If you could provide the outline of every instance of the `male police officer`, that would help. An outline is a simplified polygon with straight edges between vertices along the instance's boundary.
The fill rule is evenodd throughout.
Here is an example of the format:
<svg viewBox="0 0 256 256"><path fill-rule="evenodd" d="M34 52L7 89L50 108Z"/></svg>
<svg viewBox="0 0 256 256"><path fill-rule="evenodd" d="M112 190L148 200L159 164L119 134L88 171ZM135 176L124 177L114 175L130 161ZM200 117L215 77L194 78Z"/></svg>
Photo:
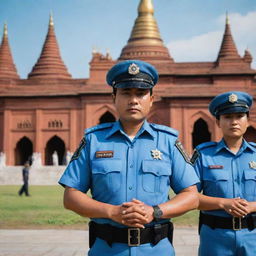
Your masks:
<svg viewBox="0 0 256 256"><path fill-rule="evenodd" d="M115 106L120 118L118 122L103 124L87 129L79 147L59 182L65 187L64 200L65 207L81 215L92 219L89 225L90 239L90 247L89 256L126 255L175 255L171 242L172 228L169 218L180 215L198 206L198 196L195 184L199 181L186 155L177 139L177 131L161 125L151 124L146 121L146 117L149 112L153 102L152 88L156 84L158 77L156 69L146 62L133 60L117 63L108 73L106 82L113 87L113 98ZM170 186L177 195L169 201ZM91 188L92 198L85 194Z"/></svg>
<svg viewBox="0 0 256 256"><path fill-rule="evenodd" d="M204 143L198 146L193 158L195 162L195 168L201 180L198 191L204 191L200 196L200 202L199 209L201 210L200 219L201 230L200 231L200 241L199 256L206 256L226 255L235 256L252 256L256 255L256 153L256 144L244 140L243 136L249 124L249 110L252 104L252 98L248 93L237 91L231 91L219 95L214 98L209 105L209 109L212 115L216 118L216 122L223 134L223 139L219 142L210 142Z"/></svg>

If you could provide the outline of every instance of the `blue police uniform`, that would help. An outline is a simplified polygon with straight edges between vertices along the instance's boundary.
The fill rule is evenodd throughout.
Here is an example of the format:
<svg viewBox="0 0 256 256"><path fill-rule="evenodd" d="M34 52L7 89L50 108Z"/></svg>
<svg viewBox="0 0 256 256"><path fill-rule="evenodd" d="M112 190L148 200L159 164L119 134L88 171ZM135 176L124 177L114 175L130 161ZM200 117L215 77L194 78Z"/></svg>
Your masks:
<svg viewBox="0 0 256 256"><path fill-rule="evenodd" d="M60 184L74 188L85 193L90 189L93 199L102 202L117 205L130 201L135 198L151 206L160 204L169 200L169 192L171 187L176 194L186 188L199 182L198 178L194 171L192 166L180 145L177 139L178 134L176 130L165 126L148 123L146 120L137 134L133 139L129 138L122 128L120 121L103 124L87 129L79 147L59 182ZM134 87L138 84L139 88L152 88L157 80L157 73L153 67L146 63L138 61L125 61L116 65L108 75L107 80L110 85L117 88L126 88L130 86ZM166 256L175 255L173 248L167 237L161 240L155 245L149 243L145 243L138 246L130 246L126 243L113 242L110 246L105 240L97 237L93 245L90 249L88 255L93 256L111 256L115 255L122 256L134 255L138 256L147 255L157 255ZM93 223L102 224L108 224L114 227L127 228L127 226L122 225L109 219L96 218L92 219ZM164 223L170 220L161 220ZM126 77L123 73L129 73ZM147 225L152 226L154 222Z"/></svg>
<svg viewBox="0 0 256 256"><path fill-rule="evenodd" d="M222 198L235 198L239 197L251 201L256 201L256 144L251 142L249 143L244 140L240 149L236 154L229 150L223 139L219 142L210 142L204 143L196 147L196 150L192 158L196 172L200 178L201 182L198 186L198 190L203 192L204 195ZM209 211L202 211L201 217L207 218L207 224L202 220L200 232L200 240L199 255L203 256L230 255L238 255L249 256L256 255L256 248L255 244L256 238L256 216L250 215L243 219L234 218L223 210L213 210ZM230 92L220 95L214 98L209 107L210 112L217 117L222 114L240 112L248 112L252 102L252 98L248 94L241 92ZM225 228L218 228L216 223L220 221L225 225L230 224ZM241 222L246 223L247 228L243 228Z"/></svg>

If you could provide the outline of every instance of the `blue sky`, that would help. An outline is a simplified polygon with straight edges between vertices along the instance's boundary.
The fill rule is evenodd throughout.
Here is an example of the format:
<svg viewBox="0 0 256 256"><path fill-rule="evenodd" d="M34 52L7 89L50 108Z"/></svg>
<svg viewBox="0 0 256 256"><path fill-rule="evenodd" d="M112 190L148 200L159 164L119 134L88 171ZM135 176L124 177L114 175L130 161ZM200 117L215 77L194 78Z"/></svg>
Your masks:
<svg viewBox="0 0 256 256"><path fill-rule="evenodd" d="M54 21L55 31L61 52L61 56L73 78L87 78L89 73L89 63L91 59L93 47L105 55L108 50L113 59L118 58L123 47L128 40L137 15L138 0L0 0L0 35L2 36L4 22L8 24L8 36L15 64L21 78L26 78L39 57L48 29L49 15L52 10ZM256 69L256 0L153 0L155 15L161 36L175 61L179 62L192 61L212 61L216 60L225 27L225 14L228 10L233 37L239 52L242 57L247 46L254 58L252 67Z"/></svg>

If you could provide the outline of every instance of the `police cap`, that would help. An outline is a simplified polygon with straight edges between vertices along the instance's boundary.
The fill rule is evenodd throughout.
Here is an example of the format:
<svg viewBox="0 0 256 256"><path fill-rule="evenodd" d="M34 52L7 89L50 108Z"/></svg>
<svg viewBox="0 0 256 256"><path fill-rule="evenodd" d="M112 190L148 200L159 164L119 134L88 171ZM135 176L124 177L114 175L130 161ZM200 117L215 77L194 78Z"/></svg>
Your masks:
<svg viewBox="0 0 256 256"><path fill-rule="evenodd" d="M158 73L156 69L150 64L146 62L138 60L127 60L118 63L111 68L107 74L106 79L108 84L114 88L133 88L150 89L154 87L158 80Z"/></svg>
<svg viewBox="0 0 256 256"><path fill-rule="evenodd" d="M223 114L234 113L244 113L249 112L251 106L253 101L252 97L247 93L239 91L231 91L216 96L210 103L209 106L209 110L212 115L216 117Z"/></svg>

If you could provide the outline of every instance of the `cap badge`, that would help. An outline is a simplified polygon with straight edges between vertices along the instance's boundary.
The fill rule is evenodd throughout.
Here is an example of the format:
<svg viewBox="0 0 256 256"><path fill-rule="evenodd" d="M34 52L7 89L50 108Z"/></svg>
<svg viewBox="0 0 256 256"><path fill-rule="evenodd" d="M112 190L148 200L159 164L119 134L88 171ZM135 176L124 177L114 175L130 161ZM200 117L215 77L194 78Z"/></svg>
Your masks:
<svg viewBox="0 0 256 256"><path fill-rule="evenodd" d="M229 102L233 103L237 102L238 98L236 94L232 94L230 95L229 96Z"/></svg>
<svg viewBox="0 0 256 256"><path fill-rule="evenodd" d="M159 150L155 149L156 150L151 150L151 154L153 158L153 159L162 160L161 154L162 156L162 154Z"/></svg>
<svg viewBox="0 0 256 256"><path fill-rule="evenodd" d="M250 163L249 161L249 165L251 169L256 169L256 162L255 161L251 161Z"/></svg>
<svg viewBox="0 0 256 256"><path fill-rule="evenodd" d="M135 75L139 73L140 71L139 67L134 63L133 63L129 66L128 71L128 73L132 75Z"/></svg>

